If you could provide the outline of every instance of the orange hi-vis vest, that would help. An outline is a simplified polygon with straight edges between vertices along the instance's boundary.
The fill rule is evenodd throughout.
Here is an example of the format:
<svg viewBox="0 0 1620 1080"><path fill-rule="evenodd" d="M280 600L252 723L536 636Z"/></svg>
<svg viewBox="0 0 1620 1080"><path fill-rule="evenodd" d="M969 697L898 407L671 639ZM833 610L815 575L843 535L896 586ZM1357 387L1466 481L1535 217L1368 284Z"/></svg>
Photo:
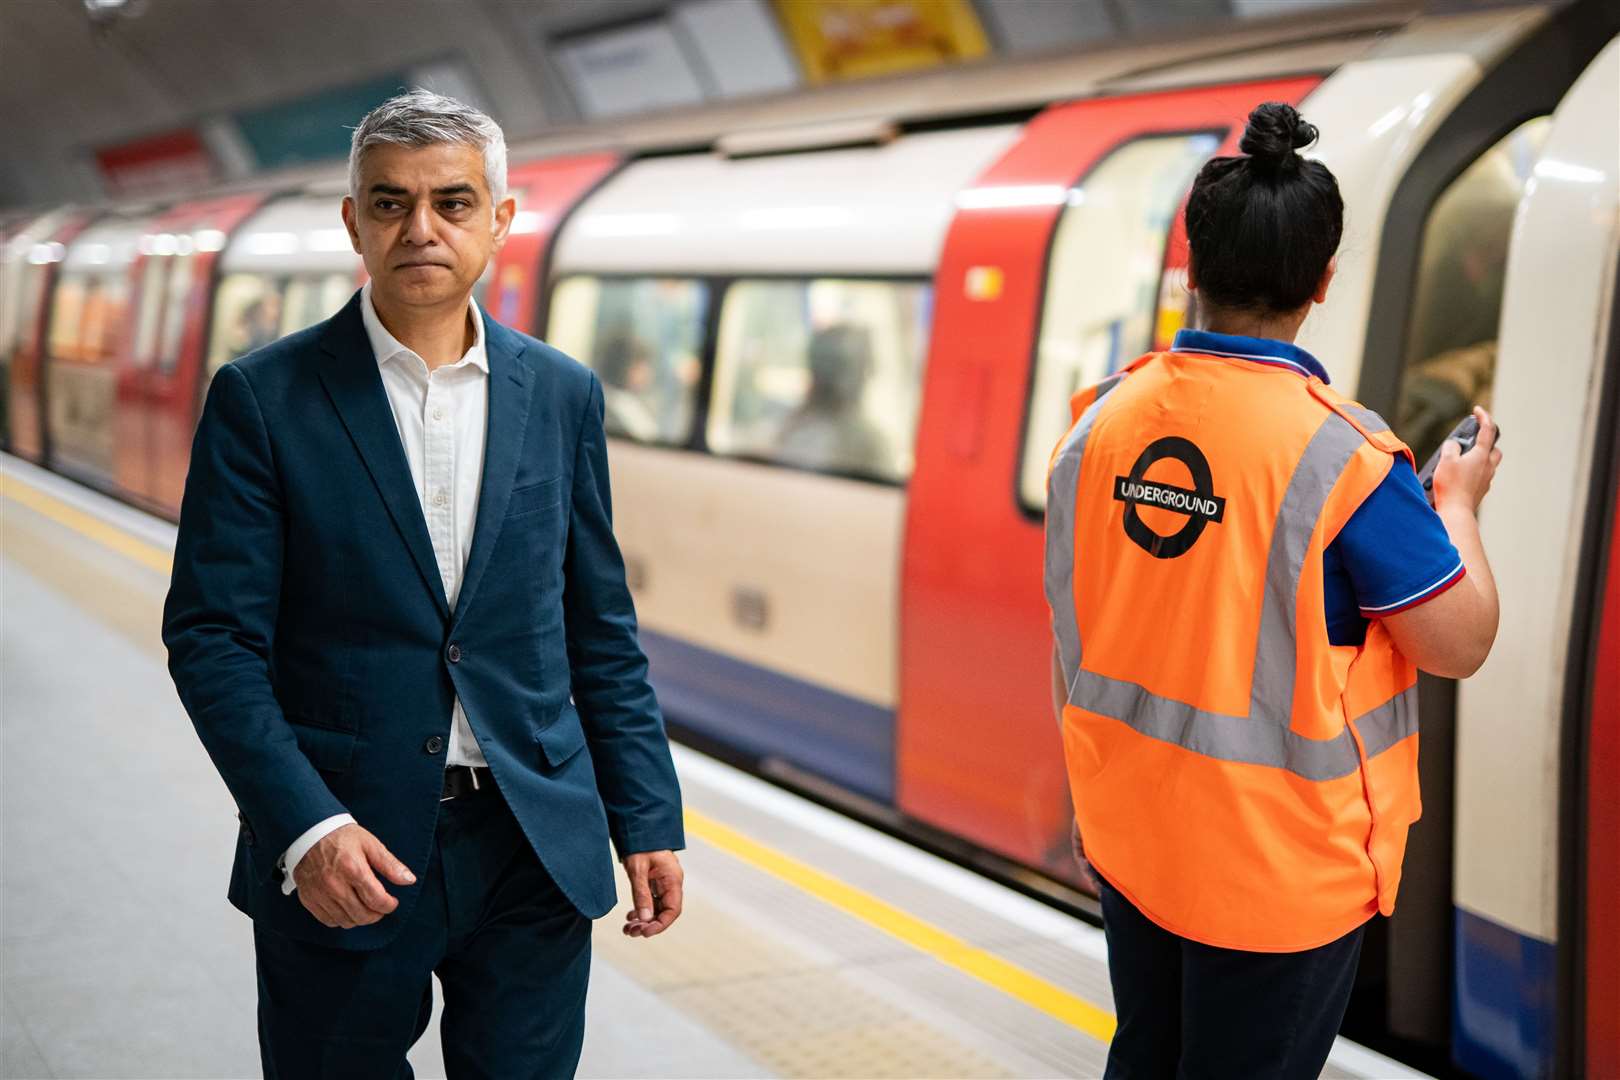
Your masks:
<svg viewBox="0 0 1620 1080"><path fill-rule="evenodd" d="M1300 951L1336 940L1378 912L1393 911L1408 828L1419 816L1416 671L1376 620L1360 646L1334 646L1328 639L1324 602L1323 551L1401 455L1411 453L1375 414L1339 397L1320 380L1269 364L1177 352L1150 354L1073 400L1075 422L1051 456L1046 527L1046 590L1068 696L1061 725L1071 789L1087 861L1149 918L1172 933L1210 945L1254 951Z"/></svg>

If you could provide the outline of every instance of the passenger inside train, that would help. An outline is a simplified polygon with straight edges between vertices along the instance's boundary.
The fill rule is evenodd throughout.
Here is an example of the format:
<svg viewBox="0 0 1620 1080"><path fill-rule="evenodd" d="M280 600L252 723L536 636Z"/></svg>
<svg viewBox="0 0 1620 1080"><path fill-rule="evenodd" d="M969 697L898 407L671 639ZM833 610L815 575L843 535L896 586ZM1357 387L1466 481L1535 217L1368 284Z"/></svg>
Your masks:
<svg viewBox="0 0 1620 1080"><path fill-rule="evenodd" d="M872 363L869 331L857 325L840 324L820 328L811 336L808 348L809 385L801 405L785 418L777 434L776 456L783 462L814 470L880 477L893 468L893 453L882 430L866 414L866 398Z"/></svg>
<svg viewBox="0 0 1620 1080"><path fill-rule="evenodd" d="M278 339L282 334L282 297L279 291L272 290L266 292L243 309L227 346L232 360L254 351Z"/></svg>
<svg viewBox="0 0 1620 1080"><path fill-rule="evenodd" d="M629 330L608 334L597 346L591 365L602 380L606 428L609 434L642 442L656 441L659 433L656 413L647 406L646 399L654 378L650 349Z"/></svg>

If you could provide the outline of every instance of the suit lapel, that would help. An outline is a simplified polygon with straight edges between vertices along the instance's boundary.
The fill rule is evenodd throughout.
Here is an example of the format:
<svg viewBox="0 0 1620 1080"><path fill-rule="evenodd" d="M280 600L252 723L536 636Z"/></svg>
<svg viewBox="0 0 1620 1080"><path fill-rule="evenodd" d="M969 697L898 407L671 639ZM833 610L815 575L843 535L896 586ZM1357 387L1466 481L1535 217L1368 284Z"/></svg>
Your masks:
<svg viewBox="0 0 1620 1080"><path fill-rule="evenodd" d="M484 574L502 527L524 443L532 396L530 385L533 370L524 355L526 347L523 338L485 316L486 348L490 371L488 391L488 418L483 471L473 537L456 608L457 617L467 610Z"/></svg>
<svg viewBox="0 0 1620 1080"><path fill-rule="evenodd" d="M361 294L357 293L347 305L327 323L320 342L330 361L319 366L319 376L359 453L423 579L443 616L448 617L449 609L420 501L360 313Z"/></svg>

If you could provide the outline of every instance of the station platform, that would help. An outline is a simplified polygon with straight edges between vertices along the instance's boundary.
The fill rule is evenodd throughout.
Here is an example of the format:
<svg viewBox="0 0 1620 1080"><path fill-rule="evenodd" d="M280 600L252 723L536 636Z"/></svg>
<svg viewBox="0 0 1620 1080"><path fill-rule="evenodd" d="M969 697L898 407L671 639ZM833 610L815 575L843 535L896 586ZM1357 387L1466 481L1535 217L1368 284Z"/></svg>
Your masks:
<svg viewBox="0 0 1620 1080"><path fill-rule="evenodd" d="M0 456L0 676L4 687L0 745L0 1069L2 1077L245 1077L258 1075L251 925L223 899L236 826L233 803L195 736L165 670L159 623L174 535L172 526L11 457ZM1113 1021L1103 936L1097 928L686 747L674 749L687 806L686 903L682 920L658 939L622 938L617 911L597 926L582 1077L1095 1077L1101 1074ZM1413 1077L1421 1074L1341 1038L1325 1077ZM443 1077L435 1020L410 1057L419 1077Z"/></svg>

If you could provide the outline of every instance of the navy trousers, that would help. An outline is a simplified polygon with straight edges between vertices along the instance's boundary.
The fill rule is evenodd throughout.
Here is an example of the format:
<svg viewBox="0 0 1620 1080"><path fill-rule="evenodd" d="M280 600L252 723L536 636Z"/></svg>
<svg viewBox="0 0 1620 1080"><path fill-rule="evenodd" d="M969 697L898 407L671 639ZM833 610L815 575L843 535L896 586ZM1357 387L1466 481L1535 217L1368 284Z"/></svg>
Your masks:
<svg viewBox="0 0 1620 1080"><path fill-rule="evenodd" d="M1118 1026L1109 1050L1105 1080L1186 1080L1225 1077L1255 1080L1315 1080L1319 1077L1343 1018L1355 977L1364 926L1327 945L1298 953L1262 953L1218 948L1187 940L1154 924L1106 881L1099 882Z"/></svg>
<svg viewBox="0 0 1620 1080"><path fill-rule="evenodd" d="M397 939L375 951L345 951L309 944L255 926L261 1057L266 1080L301 1080L318 1077L411 1079L406 1053L428 1026L432 1007L432 976L437 973L445 996L440 1035L449 1078L569 1077L575 1072L582 1045L590 958L590 922L565 898L540 863L499 793L488 787L483 793L443 803L422 893Z"/></svg>

